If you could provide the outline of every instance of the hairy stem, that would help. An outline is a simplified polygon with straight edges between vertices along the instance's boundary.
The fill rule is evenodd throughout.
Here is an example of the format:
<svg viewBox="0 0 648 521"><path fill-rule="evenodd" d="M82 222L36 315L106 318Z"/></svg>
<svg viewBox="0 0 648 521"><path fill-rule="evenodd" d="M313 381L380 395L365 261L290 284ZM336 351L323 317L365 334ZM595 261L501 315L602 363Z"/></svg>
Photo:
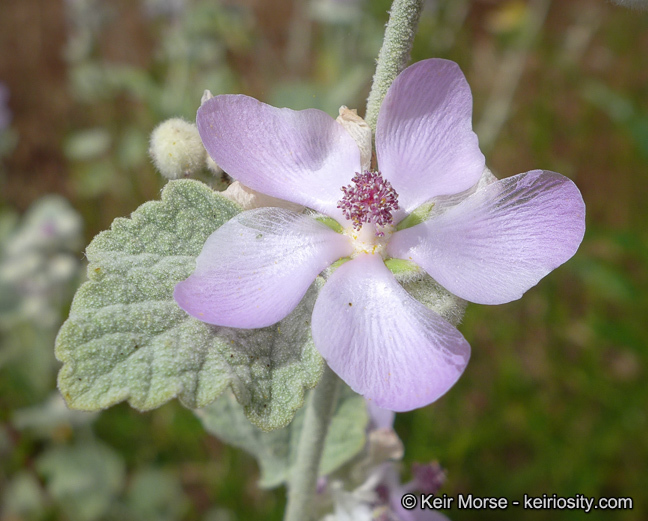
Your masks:
<svg viewBox="0 0 648 521"><path fill-rule="evenodd" d="M405 67L409 59L422 8L423 0L393 0L389 20L387 24L383 43L378 57L376 71L374 75L372 87L368 98L365 119L374 132L380 107L388 89L396 77Z"/></svg>
<svg viewBox="0 0 648 521"><path fill-rule="evenodd" d="M309 396L302 431L300 437L296 462L289 480L288 501L285 514L284 521L311 521L313 513L313 499L317 483L319 466L326 436L337 399L339 378L327 365L319 383Z"/></svg>
<svg viewBox="0 0 648 521"><path fill-rule="evenodd" d="M311 521L313 514L313 500L317 483L319 466L326 436L336 402L339 379L327 365L322 378L309 397L298 449L296 462L289 480L288 501L283 521ZM378 112L387 91L398 74L404 69L408 62L422 7L423 0L394 0L391 9L383 44L378 57L376 71L367 104L366 121L375 133Z"/></svg>

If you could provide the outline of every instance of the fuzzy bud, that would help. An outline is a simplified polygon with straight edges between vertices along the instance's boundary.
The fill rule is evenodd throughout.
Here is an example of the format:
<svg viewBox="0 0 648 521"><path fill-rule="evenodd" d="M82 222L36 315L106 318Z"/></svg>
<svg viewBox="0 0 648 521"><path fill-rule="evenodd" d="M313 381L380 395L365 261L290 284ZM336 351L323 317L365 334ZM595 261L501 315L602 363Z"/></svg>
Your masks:
<svg viewBox="0 0 648 521"><path fill-rule="evenodd" d="M210 90L206 89L206 91L205 89L201 98L201 105L202 105L214 97Z"/></svg>
<svg viewBox="0 0 648 521"><path fill-rule="evenodd" d="M363 171L370 169L372 154L372 133L371 129L364 120L357 113L357 109L348 109L345 105L339 108L339 115L336 121L342 125L353 138L356 142L361 152L361 162Z"/></svg>
<svg viewBox="0 0 648 521"><path fill-rule="evenodd" d="M173 118L163 122L155 128L151 135L149 153L158 171L167 179L176 179L190 176L204 167L206 159L206 152L204 148L196 125L179 118Z"/></svg>
<svg viewBox="0 0 648 521"><path fill-rule="evenodd" d="M269 196L256 191L236 181L234 181L228 188L220 193L226 198L240 205L244 210L248 210L263 207L278 207L287 209L298 213L303 211L304 207L298 204Z"/></svg>
<svg viewBox="0 0 648 521"><path fill-rule="evenodd" d="M223 172L219 165L213 160L209 154L206 154L206 161L205 165L208 170L215 176L220 176ZM203 94L201 98L201 106L214 97L210 90L205 89Z"/></svg>
<svg viewBox="0 0 648 521"><path fill-rule="evenodd" d="M219 176L223 174L223 170L220 167L209 155L210 154L206 154L206 162L205 164L207 169L215 176Z"/></svg>

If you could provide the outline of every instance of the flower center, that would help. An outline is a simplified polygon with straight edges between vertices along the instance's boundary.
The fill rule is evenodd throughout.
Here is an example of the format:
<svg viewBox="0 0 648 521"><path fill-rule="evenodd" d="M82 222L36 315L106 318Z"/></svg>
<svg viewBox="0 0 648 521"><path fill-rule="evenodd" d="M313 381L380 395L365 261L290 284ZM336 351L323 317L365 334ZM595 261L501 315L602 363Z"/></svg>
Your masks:
<svg viewBox="0 0 648 521"><path fill-rule="evenodd" d="M353 228L358 232L364 224L372 224L377 237L384 237L384 232L381 228L393 224L393 212L399 209L397 193L389 182L384 179L379 171L366 171L362 173L356 173L352 179L352 184L341 188L344 194L336 207L341 209L345 218L353 223Z"/></svg>

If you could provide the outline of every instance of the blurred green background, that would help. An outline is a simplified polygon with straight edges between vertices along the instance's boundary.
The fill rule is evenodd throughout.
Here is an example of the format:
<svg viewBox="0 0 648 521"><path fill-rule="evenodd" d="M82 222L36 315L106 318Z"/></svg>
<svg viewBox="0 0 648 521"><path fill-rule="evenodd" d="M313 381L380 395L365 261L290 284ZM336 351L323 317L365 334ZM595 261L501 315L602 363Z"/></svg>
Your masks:
<svg viewBox="0 0 648 521"><path fill-rule="evenodd" d="M157 198L164 181L154 172L147 155L148 136L157 123L174 115L193 120L204 88L219 93L247 93L271 104L295 108L318 107L334 115L343 104L363 112L390 2L386 0L50 0L4 0L0 2L0 500L1 521L36 520L280 520L285 490L259 491L254 460L207 435L191 412L174 403L143 415L122 404L99 414L69 413L56 398L53 341L83 274L83 247L117 216L126 216L146 200ZM452 520L639 520L648 519L648 327L645 320L648 309L648 13L627 10L600 0L427 0L412 58L445 57L459 62L472 87L475 105L474 124L491 170L501 178L535 168L553 169L575 180L587 204L587 233L578 254L516 302L496 307L470 305L460 329L473 346L472 362L456 386L436 404L397 417L396 428L406 444L405 462L439 460L449 476L441 493L522 498L524 493L634 498L634 510L579 512L562 511L448 512ZM205 174L204 180L218 188L225 180Z"/></svg>

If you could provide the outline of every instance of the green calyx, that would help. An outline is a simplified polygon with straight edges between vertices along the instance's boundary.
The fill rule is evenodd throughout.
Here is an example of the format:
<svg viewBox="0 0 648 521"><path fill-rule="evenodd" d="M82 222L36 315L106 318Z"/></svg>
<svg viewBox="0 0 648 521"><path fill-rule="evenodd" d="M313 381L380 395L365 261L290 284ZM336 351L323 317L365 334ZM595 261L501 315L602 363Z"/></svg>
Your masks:
<svg viewBox="0 0 648 521"><path fill-rule="evenodd" d="M417 264L411 261L402 259L390 258L384 261L387 268L396 276L408 276L420 274L421 270ZM329 268L334 271L342 265L353 259L350 257L343 257L331 264Z"/></svg>
<svg viewBox="0 0 648 521"><path fill-rule="evenodd" d="M411 261L402 259L394 258L388 258L384 262L386 266L393 274L397 276L402 275L412 275L420 273L421 270L417 264Z"/></svg>
<svg viewBox="0 0 648 521"><path fill-rule="evenodd" d="M337 233L342 233L343 229L341 225L334 219L330 217L324 216L320 216L315 218L315 219L328 227Z"/></svg>
<svg viewBox="0 0 648 521"><path fill-rule="evenodd" d="M341 266L343 264L351 260L351 257L343 257L334 262L330 267L331 268L334 270Z"/></svg>
<svg viewBox="0 0 648 521"><path fill-rule="evenodd" d="M415 210L404 219L396 226L396 230L398 231L409 228L416 225L421 223L427 220L434 206L434 202L429 202L422 205Z"/></svg>

